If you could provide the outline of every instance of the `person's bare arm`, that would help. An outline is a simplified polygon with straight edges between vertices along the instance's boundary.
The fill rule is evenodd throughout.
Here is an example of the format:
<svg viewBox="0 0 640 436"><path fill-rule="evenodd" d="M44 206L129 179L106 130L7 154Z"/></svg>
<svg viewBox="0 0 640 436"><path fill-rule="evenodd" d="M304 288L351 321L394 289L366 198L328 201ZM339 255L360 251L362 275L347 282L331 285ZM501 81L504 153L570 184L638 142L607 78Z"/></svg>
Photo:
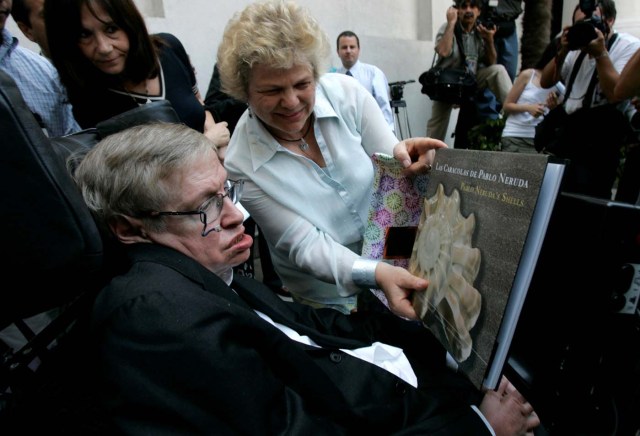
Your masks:
<svg viewBox="0 0 640 436"><path fill-rule="evenodd" d="M540 86L543 88L549 88L561 80L561 70L567 55L569 52L568 45L568 41L566 37L566 34L570 26L568 26L563 29L558 51L555 57L549 61L542 71L540 82Z"/></svg>
<svg viewBox="0 0 640 436"><path fill-rule="evenodd" d="M619 79L620 75L614 66L608 54L605 44L605 40L604 36L600 30L596 28L597 37L593 40L585 47L585 51L593 58L596 60L596 65L600 89L609 102L615 102L614 89Z"/></svg>
<svg viewBox="0 0 640 436"><path fill-rule="evenodd" d="M545 102L541 102L533 104L526 104L518 103L518 100L530 79L535 70L531 69L524 70L517 76L515 81L505 100L503 107L504 111L509 114L528 112L534 117L538 117L544 113L545 106Z"/></svg>
<svg viewBox="0 0 640 436"><path fill-rule="evenodd" d="M230 138L230 132L228 128L228 123L225 121L223 121L216 123L211 113L206 110L205 114L204 135L208 138L217 146L219 150L228 145Z"/></svg>
<svg viewBox="0 0 640 436"><path fill-rule="evenodd" d="M452 53L454 38L454 32L455 26L457 22L457 10L453 5L447 9L446 17L447 19L447 25L444 34L436 44L435 49L436 53L441 57L449 57Z"/></svg>
<svg viewBox="0 0 640 436"><path fill-rule="evenodd" d="M490 29L480 24L478 26L478 30L481 36L485 43L485 48L484 61L486 65L492 65L496 64L497 60L497 53L494 42L494 37L496 30L496 26Z"/></svg>
<svg viewBox="0 0 640 436"><path fill-rule="evenodd" d="M618 81L615 85L614 90L614 100L623 100L634 96L635 95L640 95L640 50L639 48L629 60L621 72Z"/></svg>

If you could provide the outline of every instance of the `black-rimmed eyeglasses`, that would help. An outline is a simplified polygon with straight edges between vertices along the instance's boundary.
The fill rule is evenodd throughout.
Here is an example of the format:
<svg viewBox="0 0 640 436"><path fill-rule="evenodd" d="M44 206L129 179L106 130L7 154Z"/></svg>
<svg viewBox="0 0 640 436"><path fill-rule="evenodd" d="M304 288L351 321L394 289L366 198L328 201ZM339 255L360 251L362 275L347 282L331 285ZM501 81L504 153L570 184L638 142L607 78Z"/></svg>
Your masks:
<svg viewBox="0 0 640 436"><path fill-rule="evenodd" d="M199 215L200 219L203 224L202 237L207 236L211 231L220 232L223 230L219 225L207 230L208 223L214 222L220 215L222 211L224 203L224 198L227 197L235 204L241 199L243 188L244 180L226 180L224 188L225 194L218 193L206 200L197 210L191 211L167 211L153 212L149 215L156 216L174 216Z"/></svg>

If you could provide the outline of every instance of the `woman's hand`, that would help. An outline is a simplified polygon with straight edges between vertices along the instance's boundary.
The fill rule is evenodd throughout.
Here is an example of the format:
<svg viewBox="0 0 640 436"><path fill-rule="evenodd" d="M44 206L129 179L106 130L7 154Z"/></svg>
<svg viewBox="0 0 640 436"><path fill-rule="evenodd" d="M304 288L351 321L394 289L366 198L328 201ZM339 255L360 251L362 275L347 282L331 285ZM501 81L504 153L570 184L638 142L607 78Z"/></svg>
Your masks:
<svg viewBox="0 0 640 436"><path fill-rule="evenodd" d="M209 139L216 145L217 149L217 153L219 160L223 165L226 154L227 148L230 138L230 132L227 126L229 124L223 120L223 122L215 123L207 128L205 128L204 135Z"/></svg>
<svg viewBox="0 0 640 436"><path fill-rule="evenodd" d="M411 297L414 292L420 292L425 290L429 284L428 280L420 278L409 273L406 269L388 264L380 261L376 267L375 274L376 281L378 285L384 293L387 299L389 307L392 313L405 318L416 320L418 317L412 304Z"/></svg>
<svg viewBox="0 0 640 436"><path fill-rule="evenodd" d="M550 110L553 109L559 105L560 101L559 97L557 93L553 91L552 91L547 95L546 105Z"/></svg>
<svg viewBox="0 0 640 436"><path fill-rule="evenodd" d="M573 26L568 25L563 28L559 44L557 53L557 57L562 59L564 62L564 59L569 52L569 42L567 36L569 29Z"/></svg>
<svg viewBox="0 0 640 436"><path fill-rule="evenodd" d="M542 115L544 115L545 109L546 108L545 104L539 103L535 104L533 104L527 105L528 109L526 110L535 118L536 118Z"/></svg>
<svg viewBox="0 0 640 436"><path fill-rule="evenodd" d="M398 143L394 148L393 154L396 159L402 163L405 169L405 175L409 176L414 175L424 174L430 171L432 166L435 155L435 150L439 148L447 148L447 144L439 140L426 137L418 137L416 138L409 138Z"/></svg>
<svg viewBox="0 0 640 436"><path fill-rule="evenodd" d="M219 148L225 147L228 145L230 138L230 132L228 128L228 123L224 121L216 123L210 111L205 111L205 117L204 132L205 136L209 139Z"/></svg>
<svg viewBox="0 0 640 436"><path fill-rule="evenodd" d="M204 131L205 136L211 140L218 148L226 147L228 145L230 138L230 133L227 122L222 122L216 123L212 126Z"/></svg>
<svg viewBox="0 0 640 436"><path fill-rule="evenodd" d="M225 159L228 146L227 145L223 146L217 147L217 155L220 162L224 165L224 161Z"/></svg>

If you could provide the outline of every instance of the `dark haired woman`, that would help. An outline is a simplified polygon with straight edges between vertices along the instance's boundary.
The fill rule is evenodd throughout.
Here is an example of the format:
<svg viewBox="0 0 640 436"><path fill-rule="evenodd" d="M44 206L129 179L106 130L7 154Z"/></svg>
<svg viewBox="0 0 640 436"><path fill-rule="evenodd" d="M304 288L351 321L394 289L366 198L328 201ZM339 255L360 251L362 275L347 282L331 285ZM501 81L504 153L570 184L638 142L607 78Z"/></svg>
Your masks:
<svg viewBox="0 0 640 436"><path fill-rule="evenodd" d="M159 100L169 100L180 118L186 125L205 134L219 147L227 146L229 135L226 122L216 123L211 114L205 110L198 90L194 71L184 47L176 37L166 33L149 35L143 18L132 0L57 0L45 2L45 21L51 58L66 86L76 119L83 128L93 127L99 122L148 102Z"/></svg>

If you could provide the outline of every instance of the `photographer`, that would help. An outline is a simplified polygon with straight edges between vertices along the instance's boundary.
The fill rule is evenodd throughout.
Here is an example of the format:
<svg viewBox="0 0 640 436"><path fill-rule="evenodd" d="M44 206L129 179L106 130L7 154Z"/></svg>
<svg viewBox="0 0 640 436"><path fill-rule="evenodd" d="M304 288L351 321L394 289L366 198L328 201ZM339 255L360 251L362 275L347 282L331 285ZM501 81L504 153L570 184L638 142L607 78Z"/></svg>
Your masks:
<svg viewBox="0 0 640 436"><path fill-rule="evenodd" d="M436 37L435 50L438 56L436 67L462 69L467 68L476 75L479 89L489 88L500 102L504 102L512 84L504 66L496 64L497 55L494 43L495 28L489 29L477 22L481 9L481 0L456 0L456 5L448 8L446 15L447 22L442 25ZM432 113L427 125L427 134L432 138L444 140L448 126L453 104L437 101L432 101ZM460 52L459 46L463 47L464 54Z"/></svg>
<svg viewBox="0 0 640 436"><path fill-rule="evenodd" d="M517 73L519 50L519 44L516 21L523 11L522 6L522 0L484 0L484 4L479 21L489 28L495 26L496 32L494 36L494 43L497 54L497 63L503 65L506 69L511 80L514 81Z"/></svg>
<svg viewBox="0 0 640 436"><path fill-rule="evenodd" d="M614 88L622 70L635 51L640 47L640 40L630 35L615 32L613 28L617 13L614 0L603 0L596 5L590 1L581 1L574 15L574 25L563 29L557 55L545 66L541 79L541 86L548 87L561 80L567 85L574 69L577 69L572 86L568 86L567 94L563 105L568 117L565 123L566 132L563 141L566 146L560 157L569 158L571 162L567 169L563 190L609 199L616 176L620 158L620 148L624 142L628 128L628 122L623 114L629 105L628 100L618 101L614 96Z"/></svg>

